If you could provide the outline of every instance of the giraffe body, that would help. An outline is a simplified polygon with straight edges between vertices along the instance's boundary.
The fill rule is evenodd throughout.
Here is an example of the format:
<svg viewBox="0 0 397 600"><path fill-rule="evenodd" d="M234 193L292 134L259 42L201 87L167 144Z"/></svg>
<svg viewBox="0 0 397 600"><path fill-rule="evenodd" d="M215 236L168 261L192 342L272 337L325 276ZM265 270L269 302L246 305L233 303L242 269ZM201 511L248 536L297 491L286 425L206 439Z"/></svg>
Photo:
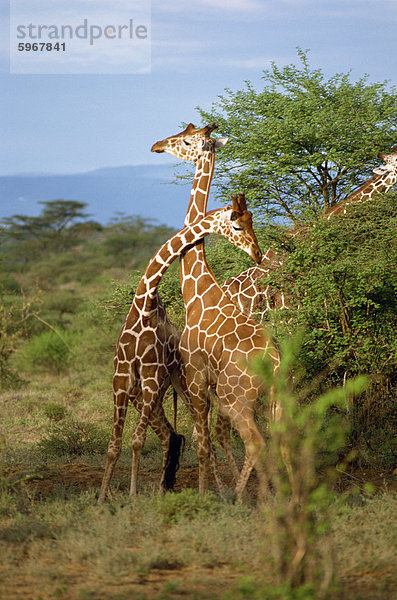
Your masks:
<svg viewBox="0 0 397 600"><path fill-rule="evenodd" d="M214 388L219 400L219 412L224 419L223 428L228 433L227 423L233 422L247 449L243 469L236 483L236 494L241 497L252 468L257 462L264 443L254 419L255 404L259 395L263 389L262 384L258 377L250 375L246 364L258 354L263 356L268 352L276 369L279 363L278 353L271 341L264 333L262 327L241 312L225 295L212 275L208 273L200 277L193 294L188 285L183 285L182 290L186 305L186 326L181 337L180 350L185 369L190 400L195 410L194 417L198 436L199 470L199 485L201 493L207 490L207 479L209 448L209 438L206 403L205 398L208 385ZM211 306L203 306L209 293L211 297Z"/></svg>
<svg viewBox="0 0 397 600"><path fill-rule="evenodd" d="M182 293L186 308L186 325L181 337L180 350L184 364L189 395L193 408L197 437L199 465L199 489L203 494L207 488L208 461L210 454L210 443L207 416L208 412L207 395L208 386L215 387L219 401L218 422L216 428L218 438L227 455L232 470L237 480L236 489L237 495L241 497L251 470L257 461L264 442L254 420L255 403L261 388L259 380L248 373L246 363L256 354L269 353L276 369L279 362L278 354L272 343L265 335L261 327L241 312L225 295L216 281L205 259L203 244L199 243L183 255L181 261L181 275ZM167 152L179 158L195 161L196 170L185 223L190 223L205 214L214 165L217 142L209 137L215 126L210 126L197 130L190 124L183 132L156 143L151 150L158 152ZM246 450L246 457L241 474L239 474L230 448L230 420L234 423L244 442ZM245 199L241 196L240 201L245 203Z"/></svg>
<svg viewBox="0 0 397 600"><path fill-rule="evenodd" d="M164 414L162 403L163 396L171 381L177 379L177 386L191 409L177 345L179 338L176 328L168 321L158 295L158 285L162 276L168 267L185 248L212 232L220 233L247 252L257 261L262 257L253 231L250 214L238 207L234 200L234 207L213 211L190 227L186 227L165 243L150 261L138 285L134 299L118 339L115 358L115 371L113 381L114 403L114 422L99 500L104 501L117 459L121 451L122 435L129 399L140 412L139 422L132 436L133 455L130 493L136 493L138 468L140 454L145 441L147 427L149 423L159 437L163 447L164 454L162 480L162 488L166 487L166 466L169 443L174 433Z"/></svg>

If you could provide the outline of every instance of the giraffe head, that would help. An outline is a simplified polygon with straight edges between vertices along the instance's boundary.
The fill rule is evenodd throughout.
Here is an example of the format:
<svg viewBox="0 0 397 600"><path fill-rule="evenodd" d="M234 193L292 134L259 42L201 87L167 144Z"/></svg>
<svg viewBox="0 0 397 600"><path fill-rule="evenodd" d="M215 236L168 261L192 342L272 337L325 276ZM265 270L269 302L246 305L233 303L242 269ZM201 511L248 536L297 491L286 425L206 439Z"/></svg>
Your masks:
<svg viewBox="0 0 397 600"><path fill-rule="evenodd" d="M253 261L259 264L262 258L262 254L252 224L252 213L247 210L246 202L244 193L238 196L232 195L232 206L219 211L211 211L207 214L215 216L218 212L218 221L214 227L214 231L221 234L228 239L231 243L247 253Z"/></svg>
<svg viewBox="0 0 397 600"><path fill-rule="evenodd" d="M208 125L198 130L191 122L182 132L157 142L152 146L151 151L159 153L166 152L180 159L196 162L202 155L206 151L214 152L215 148L219 148L226 144L227 138L212 139L209 135L219 126L216 124Z"/></svg>
<svg viewBox="0 0 397 600"><path fill-rule="evenodd" d="M378 158L382 159L385 164L378 167L374 170L374 174L382 175L393 172L397 173L397 146L393 148L392 153L386 154L382 153L378 154Z"/></svg>

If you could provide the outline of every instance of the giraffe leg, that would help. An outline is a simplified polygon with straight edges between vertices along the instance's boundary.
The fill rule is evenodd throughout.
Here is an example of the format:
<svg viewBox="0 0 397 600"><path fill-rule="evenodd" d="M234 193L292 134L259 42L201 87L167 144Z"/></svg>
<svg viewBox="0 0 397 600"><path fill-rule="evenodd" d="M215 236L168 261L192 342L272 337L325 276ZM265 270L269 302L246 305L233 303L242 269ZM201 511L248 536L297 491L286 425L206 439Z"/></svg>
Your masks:
<svg viewBox="0 0 397 600"><path fill-rule="evenodd" d="M245 445L246 454L242 470L236 484L235 490L238 500L242 500L243 493L246 487L252 468L256 467L260 485L263 489L263 468L259 460L262 451L265 446L265 442L256 425L254 418L253 412L244 419L237 419L235 422L236 427Z"/></svg>
<svg viewBox="0 0 397 600"><path fill-rule="evenodd" d="M235 489L238 500L241 500L250 474L255 465L261 488L264 477L263 468L259 460L262 451L265 446L264 440L255 423L254 412L255 402L259 391L253 383L253 378L241 371L238 385L232 386L228 382L226 369L218 379L217 393L222 400L222 407L224 412L234 424L245 446L245 458L242 470L238 478Z"/></svg>
<svg viewBox="0 0 397 600"><path fill-rule="evenodd" d="M138 423L133 433L131 441L132 453L131 481L130 486L130 496L133 496L137 494L137 481L139 466L140 455L146 439L147 428L152 410L152 403L144 396L147 396L147 390L143 390L142 397L143 402ZM151 393L150 395L150 401L151 399Z"/></svg>
<svg viewBox="0 0 397 600"><path fill-rule="evenodd" d="M120 455L122 443L122 436L128 405L128 392L123 388L127 384L126 380L122 383L126 384L118 390L117 388L120 383L116 381L118 385L114 386L114 411L113 428L111 437L108 448L106 464L101 486L98 502L102 504L105 500L106 496L116 463Z"/></svg>
<svg viewBox="0 0 397 600"><path fill-rule="evenodd" d="M231 423L229 418L225 416L218 412L217 422L216 423L215 432L216 438L221 446L226 456L228 463L233 475L235 482L240 478L240 472L238 468L232 451L231 444Z"/></svg>
<svg viewBox="0 0 397 600"><path fill-rule="evenodd" d="M205 414L203 419L202 411L196 411L196 415L195 420L197 432L197 450L199 466L199 493L203 495L208 491L208 471L211 445L209 437L208 424L206 409L204 409Z"/></svg>
<svg viewBox="0 0 397 600"><path fill-rule="evenodd" d="M162 482L164 477L164 471L167 460L167 456L169 449L170 438L173 430L165 416L162 405L156 404L150 415L148 423L158 437L162 447L163 452L162 471L160 486L160 490L163 491L163 486ZM130 399L137 411L141 414L143 407L143 402L142 395L130 396Z"/></svg>
<svg viewBox="0 0 397 600"><path fill-rule="evenodd" d="M186 374L189 388L189 407L197 433L197 451L199 467L199 490L200 494L205 494L208 487L208 471L211 447L208 424L207 385L199 371L195 371L196 377L196 382L193 375L191 386L189 386L189 369ZM202 385L198 386L198 381Z"/></svg>
<svg viewBox="0 0 397 600"><path fill-rule="evenodd" d="M143 369L142 378L147 383L140 396L130 399L140 414L140 419L131 439L132 451L132 461L130 495L135 495L137 491L137 481L140 455L146 438L147 426L150 425L160 441L163 451L162 473L160 483L160 490L164 492L173 488L175 481L175 476L179 466L179 460L184 441L183 436L177 435L165 416L162 403L165 392L169 386L169 378L162 373L158 374L157 379L163 383L158 387L154 382L153 378L146 377Z"/></svg>
<svg viewBox="0 0 397 600"><path fill-rule="evenodd" d="M195 410L192 404L188 388L185 369L182 367L171 374L172 385L179 395L183 400L193 419L194 427L192 436L197 444L198 436L196 425L196 415ZM209 433L211 416L210 413L210 390L207 385L207 392L205 395L206 401L207 420L208 436L209 452L210 468L219 491L220 494L223 498L225 495L225 489L222 481L220 477L216 459L216 451L214 446L210 439ZM204 391L205 385L203 381L202 386Z"/></svg>

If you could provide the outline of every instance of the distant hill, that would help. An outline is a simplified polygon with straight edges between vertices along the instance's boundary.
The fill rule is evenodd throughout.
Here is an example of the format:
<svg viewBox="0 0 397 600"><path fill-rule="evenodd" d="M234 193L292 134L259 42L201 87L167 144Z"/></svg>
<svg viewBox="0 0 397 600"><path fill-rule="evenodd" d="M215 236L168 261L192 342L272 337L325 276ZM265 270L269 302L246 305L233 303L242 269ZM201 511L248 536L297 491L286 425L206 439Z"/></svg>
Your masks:
<svg viewBox="0 0 397 600"><path fill-rule="evenodd" d="M19 174L8 176L0 176L0 218L18 214L33 216L38 215L42 209L38 202L59 199L81 201L88 203L87 211L93 219L105 224L119 213L142 216L176 228L182 228L189 198L191 184L179 185L169 183L174 179L174 170L172 164L160 165L106 167L84 173L66 175L46 174ZM216 208L213 200L208 209Z"/></svg>

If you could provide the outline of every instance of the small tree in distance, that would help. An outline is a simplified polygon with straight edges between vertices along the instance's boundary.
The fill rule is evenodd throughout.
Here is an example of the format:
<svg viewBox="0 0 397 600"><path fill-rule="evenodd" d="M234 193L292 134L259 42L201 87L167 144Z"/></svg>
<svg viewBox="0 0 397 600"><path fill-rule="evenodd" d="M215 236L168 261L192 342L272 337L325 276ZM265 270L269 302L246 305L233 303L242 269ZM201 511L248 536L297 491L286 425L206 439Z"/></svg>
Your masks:
<svg viewBox="0 0 397 600"><path fill-rule="evenodd" d="M246 82L245 89L235 92L227 89L210 111L198 110L204 123L217 121L221 135L229 136L230 141L218 155L217 164L218 196L230 198L230 192L245 190L253 208L260 216L289 218L293 221L316 215L343 199L372 174L372 169L380 162L376 159L378 152L389 152L397 140L397 88L388 88L387 83L369 83L367 75L352 83L349 74L336 74L327 81L321 69L310 69L307 52L297 50L301 66L290 65L280 68L274 63L262 74L265 85L262 91L257 91L250 82Z"/></svg>
<svg viewBox="0 0 397 600"><path fill-rule="evenodd" d="M1 219L3 227L3 238L17 242L21 251L27 255L39 251L52 251L59 252L72 245L81 233L81 224L76 222L89 216L84 210L88 204L82 202L60 199L38 203L45 206L39 216L15 215Z"/></svg>

